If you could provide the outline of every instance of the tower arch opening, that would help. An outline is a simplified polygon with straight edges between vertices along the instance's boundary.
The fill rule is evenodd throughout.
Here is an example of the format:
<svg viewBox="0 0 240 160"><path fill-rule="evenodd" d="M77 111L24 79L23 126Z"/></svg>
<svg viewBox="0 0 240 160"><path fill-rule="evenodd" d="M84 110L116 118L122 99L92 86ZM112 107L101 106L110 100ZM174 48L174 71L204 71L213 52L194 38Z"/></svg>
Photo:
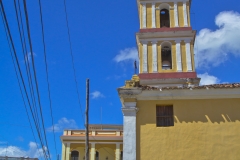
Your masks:
<svg viewBox="0 0 240 160"><path fill-rule="evenodd" d="M160 10L160 26L161 28L165 27L169 28L170 26L170 21L169 10L165 9L161 9L163 10Z"/></svg>
<svg viewBox="0 0 240 160"><path fill-rule="evenodd" d="M164 3L159 6L160 14L160 28L161 28L165 27L170 28L170 15L169 8L170 8L169 4L165 3Z"/></svg>
<svg viewBox="0 0 240 160"><path fill-rule="evenodd" d="M162 69L164 70L168 70L172 69L172 52L171 47L172 49L172 44L169 42L163 42L161 45L161 53Z"/></svg>

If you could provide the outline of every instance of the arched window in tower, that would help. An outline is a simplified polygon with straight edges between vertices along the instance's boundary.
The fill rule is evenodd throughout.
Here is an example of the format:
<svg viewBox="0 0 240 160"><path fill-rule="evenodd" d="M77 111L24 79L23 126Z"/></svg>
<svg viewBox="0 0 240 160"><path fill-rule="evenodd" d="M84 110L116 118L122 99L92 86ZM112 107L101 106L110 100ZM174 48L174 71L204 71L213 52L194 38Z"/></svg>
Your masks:
<svg viewBox="0 0 240 160"><path fill-rule="evenodd" d="M161 52L162 68L163 70L167 70L172 69L172 56L171 49L171 45L167 43L163 43L161 48Z"/></svg>
<svg viewBox="0 0 240 160"><path fill-rule="evenodd" d="M95 160L99 160L99 153L100 152L96 151L95 158Z"/></svg>
<svg viewBox="0 0 240 160"><path fill-rule="evenodd" d="M77 151L72 151L71 154L71 160L78 160L79 156L79 152Z"/></svg>
<svg viewBox="0 0 240 160"><path fill-rule="evenodd" d="M163 10L160 10L160 26L161 28L165 27L169 28L170 26L170 21L169 10L165 9L161 9Z"/></svg>

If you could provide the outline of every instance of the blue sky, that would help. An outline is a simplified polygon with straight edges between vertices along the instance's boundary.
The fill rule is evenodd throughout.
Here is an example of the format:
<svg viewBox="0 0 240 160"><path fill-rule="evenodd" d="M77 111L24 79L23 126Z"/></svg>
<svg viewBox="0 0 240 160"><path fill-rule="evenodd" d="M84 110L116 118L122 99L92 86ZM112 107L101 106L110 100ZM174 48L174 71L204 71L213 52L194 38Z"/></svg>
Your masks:
<svg viewBox="0 0 240 160"><path fill-rule="evenodd" d="M121 104L117 94L116 88L124 85L124 81L131 78L133 71L133 61L136 57L137 53L136 48L135 33L139 31L139 25L136 1L123 0L115 1L110 0L100 1L82 1L72 0L67 2L67 6L73 53L76 70L77 80L79 87L82 111L85 107L85 84L86 78L90 78L90 90L91 94L90 105L90 123L95 124L101 123L101 107L102 109L102 123L113 124L122 124L122 119ZM202 79L202 84L239 82L240 77L239 70L240 66L239 62L240 58L240 2L236 0L221 1L217 0L213 0L209 1L205 0L200 1L192 0L191 17L191 21L193 29L198 31L195 47L196 61L196 66L198 74ZM49 78L51 90L54 124L57 131L57 149L59 154L61 154L61 146L60 137L63 128L83 128L83 121L76 91L72 66L65 18L63 1L55 0L52 1L42 0L44 27L45 27L46 45L49 70ZM10 155L13 153L23 156L35 156L36 152L36 146L33 139L20 93L11 58L2 22L1 20L0 27L0 122L0 155ZM53 140L53 134L47 130L52 127L49 108L49 103L47 93L47 88L40 23L38 1L27 1L33 46L37 75L43 107L43 111L50 151L53 159L56 159ZM3 0L3 2L19 58L22 68L24 65L24 58L21 54L20 42L15 15L13 2L8 0Z"/></svg>

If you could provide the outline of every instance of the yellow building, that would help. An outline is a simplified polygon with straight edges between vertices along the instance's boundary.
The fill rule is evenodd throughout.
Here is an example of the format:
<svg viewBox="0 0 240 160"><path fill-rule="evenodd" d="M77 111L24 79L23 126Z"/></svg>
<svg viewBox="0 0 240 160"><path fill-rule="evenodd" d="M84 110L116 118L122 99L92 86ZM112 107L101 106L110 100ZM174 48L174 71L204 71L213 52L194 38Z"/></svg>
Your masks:
<svg viewBox="0 0 240 160"><path fill-rule="evenodd" d="M137 0L138 9L140 24L140 31L136 35L139 59L139 75L133 75L132 79L125 82L125 86L118 88L118 93L122 104L123 120L123 126L104 126L94 125L90 126L90 156L91 160L194 160L240 160L240 84L222 84L199 86L200 79L195 72L194 55L194 46L196 31L192 30L190 20L190 14L191 0ZM83 160L85 149L85 130L65 130L64 134L61 138L62 142L62 160Z"/></svg>
<svg viewBox="0 0 240 160"><path fill-rule="evenodd" d="M89 125L89 140L90 152L89 150L90 155L89 156L90 160L122 160L123 152L122 153L123 147L123 126L119 125ZM62 160L84 160L85 158L85 130L64 130L64 134L61 136L62 146Z"/></svg>
<svg viewBox="0 0 240 160"><path fill-rule="evenodd" d="M196 31L192 30L190 20L190 12L191 0L137 0L140 24L140 31L136 35L136 39L138 47L139 61L139 75L133 75L132 80L125 81L125 86L118 88L118 92L122 105L123 117L124 115L123 156L123 160L214 160L240 160L240 84L223 84L199 86L200 78L197 78L194 63L194 44Z"/></svg>

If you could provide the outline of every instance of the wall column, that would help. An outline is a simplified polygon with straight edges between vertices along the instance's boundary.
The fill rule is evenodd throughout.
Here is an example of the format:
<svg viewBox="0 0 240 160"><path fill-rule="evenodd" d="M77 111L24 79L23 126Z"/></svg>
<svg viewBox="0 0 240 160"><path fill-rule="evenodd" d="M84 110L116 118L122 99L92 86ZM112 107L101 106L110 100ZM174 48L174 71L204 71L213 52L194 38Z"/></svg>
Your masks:
<svg viewBox="0 0 240 160"><path fill-rule="evenodd" d="M147 43L149 42L145 41L141 43L143 43L143 57L142 55L143 59L142 58L143 66L143 73L147 73L148 71L148 55L147 51L148 53L147 48Z"/></svg>
<svg viewBox="0 0 240 160"><path fill-rule="evenodd" d="M142 5L142 24L143 28L146 28L146 3L141 3Z"/></svg>
<svg viewBox="0 0 240 160"><path fill-rule="evenodd" d="M155 19L156 15L155 8L155 3L152 3L152 28L156 28L156 17Z"/></svg>
<svg viewBox="0 0 240 160"><path fill-rule="evenodd" d="M95 160L95 156L96 152L95 147L95 143L91 143L91 151L90 155L91 153L90 160Z"/></svg>
<svg viewBox="0 0 240 160"><path fill-rule="evenodd" d="M70 148L70 143L66 143L66 159L63 160L70 160L70 153L71 155Z"/></svg>
<svg viewBox="0 0 240 160"><path fill-rule="evenodd" d="M186 2L183 2L183 8L184 22L184 27L188 27L188 18L187 11Z"/></svg>
<svg viewBox="0 0 240 160"><path fill-rule="evenodd" d="M66 144L64 143L62 143L62 160L65 160L66 156Z"/></svg>
<svg viewBox="0 0 240 160"><path fill-rule="evenodd" d="M120 153L121 155L120 148L120 144L118 143L116 143L116 148L115 155L116 159L115 157L116 160L120 160Z"/></svg>
<svg viewBox="0 0 240 160"><path fill-rule="evenodd" d="M178 7L177 2L174 2L174 15L175 23L175 27L179 27L178 13Z"/></svg>
<svg viewBox="0 0 240 160"><path fill-rule="evenodd" d="M123 105L122 110L124 117L124 126L123 145L123 159L126 160L136 160L136 114L138 110L136 107L136 102L125 102Z"/></svg>
<svg viewBox="0 0 240 160"><path fill-rule="evenodd" d="M182 60L181 49L181 45L180 44L181 40L177 40L175 41L176 43L176 56L177 66L177 70L178 72L182 72Z"/></svg>
<svg viewBox="0 0 240 160"><path fill-rule="evenodd" d="M158 69L157 66L158 68L157 62L157 58L158 60L157 55L157 41L153 41L152 44L152 63L153 67L152 65L153 71L155 73L159 72L158 71Z"/></svg>
<svg viewBox="0 0 240 160"><path fill-rule="evenodd" d="M185 40L186 51L186 55L187 69L188 71L192 71L192 62L191 51L190 44L191 40Z"/></svg>

